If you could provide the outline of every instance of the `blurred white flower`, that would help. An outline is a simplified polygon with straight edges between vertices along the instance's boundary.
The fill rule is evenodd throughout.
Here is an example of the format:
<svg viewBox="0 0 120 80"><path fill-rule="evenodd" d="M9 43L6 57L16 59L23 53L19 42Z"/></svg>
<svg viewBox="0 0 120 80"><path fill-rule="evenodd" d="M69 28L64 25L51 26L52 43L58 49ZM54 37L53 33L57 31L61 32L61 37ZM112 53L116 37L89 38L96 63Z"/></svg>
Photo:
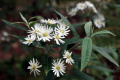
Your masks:
<svg viewBox="0 0 120 80"><path fill-rule="evenodd" d="M30 70L30 75L33 71L35 78L37 73L39 75L40 70L37 69L42 67L42 64L41 66L37 59L35 61L34 57L32 61L31 59L29 63L31 65L27 67L29 68L26 68Z"/></svg>
<svg viewBox="0 0 120 80"><path fill-rule="evenodd" d="M101 27L105 27L105 19L103 15L99 14L97 18L94 19L94 23L96 27L101 28Z"/></svg>
<svg viewBox="0 0 120 80"><path fill-rule="evenodd" d="M94 6L94 4L89 1L85 1L86 6L89 8L95 7Z"/></svg>
<svg viewBox="0 0 120 80"><path fill-rule="evenodd" d="M65 42L61 39L66 38L61 34L60 34L55 31L55 34L54 32L53 37L56 42L56 44L60 45L60 43L64 44Z"/></svg>
<svg viewBox="0 0 120 80"><path fill-rule="evenodd" d="M70 30L69 31L69 26L65 26L64 24L60 24L59 26L58 24L56 29L55 27L56 32L63 35L63 36L67 36L68 35Z"/></svg>
<svg viewBox="0 0 120 80"><path fill-rule="evenodd" d="M3 37L0 37L2 41L5 41L6 40L5 37L1 36Z"/></svg>
<svg viewBox="0 0 120 80"><path fill-rule="evenodd" d="M51 38L52 40L52 35L53 29L51 27L45 26L41 26L40 29L40 34L39 32L40 38L39 36L38 41L43 40L41 41L47 42L45 41L50 41Z"/></svg>
<svg viewBox="0 0 120 80"><path fill-rule="evenodd" d="M2 32L3 36L7 37L8 36L8 32L6 31L4 31Z"/></svg>
<svg viewBox="0 0 120 80"><path fill-rule="evenodd" d="M94 7L92 7L93 11L93 12L98 13L97 9Z"/></svg>
<svg viewBox="0 0 120 80"><path fill-rule="evenodd" d="M41 36L39 35L40 31L40 27L43 26L38 23L36 23L33 28L32 26L30 31L29 29L28 32L29 33L31 33L29 34L37 39Z"/></svg>
<svg viewBox="0 0 120 80"><path fill-rule="evenodd" d="M82 3L78 3L76 7L78 10L83 10L87 7L86 4L81 2Z"/></svg>
<svg viewBox="0 0 120 80"><path fill-rule="evenodd" d="M72 65L74 62L74 61L71 56L72 55L72 51L71 53L65 50L64 53L63 58L67 59L66 60L66 64L67 63Z"/></svg>
<svg viewBox="0 0 120 80"><path fill-rule="evenodd" d="M47 19L49 20L43 19L41 19L41 23L52 24L56 24L56 20L52 19Z"/></svg>
<svg viewBox="0 0 120 80"><path fill-rule="evenodd" d="M62 76L64 72L65 73L66 66L64 65L64 61L60 60L62 59L56 59L58 60L54 60L52 64L53 64L52 69L54 73L54 75L57 75L55 76L60 77L60 73Z"/></svg>
<svg viewBox="0 0 120 80"><path fill-rule="evenodd" d="M76 8L72 8L70 12L69 13L70 16L75 16L78 11L78 9Z"/></svg>
<svg viewBox="0 0 120 80"><path fill-rule="evenodd" d="M85 1L85 3L87 7L92 9L95 13L97 13L97 9L95 8L94 4L89 1Z"/></svg>
<svg viewBox="0 0 120 80"><path fill-rule="evenodd" d="M35 39L35 37L34 36L29 35L24 39L27 40L22 43L24 44L28 44L29 46L32 42L33 44L33 42Z"/></svg>

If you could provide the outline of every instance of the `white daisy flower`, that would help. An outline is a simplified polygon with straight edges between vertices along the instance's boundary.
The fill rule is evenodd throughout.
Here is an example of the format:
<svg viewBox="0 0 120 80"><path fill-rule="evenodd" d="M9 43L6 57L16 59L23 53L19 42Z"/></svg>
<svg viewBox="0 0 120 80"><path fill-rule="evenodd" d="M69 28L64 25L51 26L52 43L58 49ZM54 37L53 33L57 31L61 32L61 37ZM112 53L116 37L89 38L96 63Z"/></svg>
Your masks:
<svg viewBox="0 0 120 80"><path fill-rule="evenodd" d="M61 21L59 24L59 25L66 26L64 27L69 26L67 24Z"/></svg>
<svg viewBox="0 0 120 80"><path fill-rule="evenodd" d="M31 59L29 63L31 65L27 67L29 68L26 69L30 69L30 75L33 71L35 78L37 73L39 75L40 70L37 69L42 67L42 64L41 66L37 59L35 61L34 57L32 61Z"/></svg>
<svg viewBox="0 0 120 80"><path fill-rule="evenodd" d="M52 69L54 73L54 75L57 75L55 76L60 77L60 73L62 76L64 72L65 73L66 66L64 65L64 61L60 60L62 59L56 59L58 60L54 60L52 64L53 64Z"/></svg>
<svg viewBox="0 0 120 80"><path fill-rule="evenodd" d="M86 6L89 8L95 7L94 6L94 4L89 1L85 1Z"/></svg>
<svg viewBox="0 0 120 80"><path fill-rule="evenodd" d="M69 13L70 16L75 16L78 11L78 9L76 8L72 8L70 12Z"/></svg>
<svg viewBox="0 0 120 80"><path fill-rule="evenodd" d="M35 37L37 39L41 36L39 35L40 31L40 26L43 26L37 23L34 25L35 26L30 28L32 29L27 32L31 34L30 35Z"/></svg>
<svg viewBox="0 0 120 80"><path fill-rule="evenodd" d="M86 4L81 2L82 3L78 3L76 7L78 10L83 10L87 7Z"/></svg>
<svg viewBox="0 0 120 80"><path fill-rule="evenodd" d="M45 42L47 41L51 41L49 40L52 39L52 34L50 34L54 31L53 30L51 27L45 26L41 26L40 29L40 34L39 32L40 37L38 38L39 42L41 40Z"/></svg>
<svg viewBox="0 0 120 80"><path fill-rule="evenodd" d="M50 24L56 24L56 20L52 19L47 19L49 20L43 19L41 19L42 24L43 23Z"/></svg>
<svg viewBox="0 0 120 80"><path fill-rule="evenodd" d="M56 44L60 45L60 43L64 44L65 42L61 39L66 38L61 34L60 34L55 31L55 34L54 32L53 37L56 42Z"/></svg>
<svg viewBox="0 0 120 80"><path fill-rule="evenodd" d="M105 21L104 23L105 19L104 16L100 14L99 14L97 18L95 20L94 18L94 23L96 27L101 28L101 27L105 27Z"/></svg>
<svg viewBox="0 0 120 80"><path fill-rule="evenodd" d="M89 1L85 1L85 3L87 7L92 9L95 13L97 13L97 9L95 8L94 4Z"/></svg>
<svg viewBox="0 0 120 80"><path fill-rule="evenodd" d="M98 13L97 9L94 7L92 7L93 11L96 13Z"/></svg>
<svg viewBox="0 0 120 80"><path fill-rule="evenodd" d="M66 63L73 65L71 64L74 63L74 61L71 56L72 55L72 51L71 53L65 50L64 53L63 58L67 59L66 60Z"/></svg>
<svg viewBox="0 0 120 80"><path fill-rule="evenodd" d="M28 44L29 46L32 42L33 44L33 42L35 39L35 37L34 36L29 35L24 39L27 40L22 43L24 44Z"/></svg>
<svg viewBox="0 0 120 80"><path fill-rule="evenodd" d="M69 31L69 26L66 26L65 24L64 24L57 25L57 28L55 28L56 32L63 35L63 36L67 36L69 34L70 30Z"/></svg>

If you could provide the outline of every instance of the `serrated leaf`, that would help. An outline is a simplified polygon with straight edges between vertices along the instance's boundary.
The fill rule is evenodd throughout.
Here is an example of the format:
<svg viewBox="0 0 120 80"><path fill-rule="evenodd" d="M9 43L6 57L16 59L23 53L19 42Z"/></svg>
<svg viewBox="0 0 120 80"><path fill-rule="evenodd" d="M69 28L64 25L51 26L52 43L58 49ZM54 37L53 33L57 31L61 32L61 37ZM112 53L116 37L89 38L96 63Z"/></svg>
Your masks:
<svg viewBox="0 0 120 80"><path fill-rule="evenodd" d="M84 27L87 37L88 36L92 35L91 34L92 26L92 22L90 21L91 22L87 22Z"/></svg>
<svg viewBox="0 0 120 80"><path fill-rule="evenodd" d="M69 25L72 32L74 36L78 37L79 39L79 36L73 25L68 21L66 17L65 17L60 13L55 10L55 11L62 19L65 23Z"/></svg>
<svg viewBox="0 0 120 80"><path fill-rule="evenodd" d="M83 40L82 44L82 48L81 59L81 71L85 68L89 61L91 56L92 50L92 42L91 38L87 37L86 36Z"/></svg>
<svg viewBox="0 0 120 80"><path fill-rule="evenodd" d="M27 24L28 24L28 23L25 17L19 12L20 15L23 21Z"/></svg>
<svg viewBox="0 0 120 80"><path fill-rule="evenodd" d="M10 26L12 26L19 29L26 31L28 30L26 28L16 24L10 22L5 20L2 20L3 22Z"/></svg>
<svg viewBox="0 0 120 80"><path fill-rule="evenodd" d="M105 34L110 34L114 36L117 36L111 32L107 30L102 30L104 31L99 31L92 34L91 37L98 35Z"/></svg>
<svg viewBox="0 0 120 80"><path fill-rule="evenodd" d="M95 45L93 45L93 49L102 55L110 61L116 65L119 66L117 62L106 52L105 52L103 48L99 47L98 47Z"/></svg>

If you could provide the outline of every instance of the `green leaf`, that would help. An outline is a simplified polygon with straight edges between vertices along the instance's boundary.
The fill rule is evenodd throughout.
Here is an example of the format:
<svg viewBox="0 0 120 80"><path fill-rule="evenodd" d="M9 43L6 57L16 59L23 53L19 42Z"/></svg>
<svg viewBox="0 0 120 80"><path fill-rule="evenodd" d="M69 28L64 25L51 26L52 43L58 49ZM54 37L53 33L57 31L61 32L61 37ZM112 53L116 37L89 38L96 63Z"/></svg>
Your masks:
<svg viewBox="0 0 120 80"><path fill-rule="evenodd" d="M71 44L76 43L81 41L79 38L75 37L71 38L73 39L69 39L65 40L65 44L61 45L60 44L61 48L60 53L62 54L64 50L66 50L68 45Z"/></svg>
<svg viewBox="0 0 120 80"><path fill-rule="evenodd" d="M30 21L34 19L43 19L43 17L39 16L34 16L36 17L32 17L27 21Z"/></svg>
<svg viewBox="0 0 120 80"><path fill-rule="evenodd" d="M52 61L53 61L52 57L51 57L47 55L43 55L42 58L42 63L43 61L42 65L44 68L44 70L47 76L48 73L51 69L52 65Z"/></svg>
<svg viewBox="0 0 120 80"><path fill-rule="evenodd" d="M24 16L19 12L20 15L23 21L27 24L28 24L28 23Z"/></svg>
<svg viewBox="0 0 120 80"><path fill-rule="evenodd" d="M105 34L110 34L114 36L117 36L111 32L107 30L103 30L101 31L100 31L93 33L91 37L98 35Z"/></svg>
<svg viewBox="0 0 120 80"><path fill-rule="evenodd" d="M92 77L84 73L79 71L78 69L74 68L71 70L72 73L73 74L69 76L73 76L74 75L77 79L78 80L78 79L81 80L94 80ZM70 80L72 80L71 78Z"/></svg>
<svg viewBox="0 0 120 80"><path fill-rule="evenodd" d="M110 61L116 65L119 66L117 62L106 52L105 52L103 48L99 47L98 47L95 45L93 45L93 49L102 55Z"/></svg>
<svg viewBox="0 0 120 80"><path fill-rule="evenodd" d="M55 77L53 71L51 69L51 72L50 70L44 80L56 80L54 79Z"/></svg>
<svg viewBox="0 0 120 80"><path fill-rule="evenodd" d="M74 36L78 37L79 39L79 36L73 25L68 21L66 17L65 17L60 13L55 10L56 13L62 18L65 23L69 25L72 32Z"/></svg>
<svg viewBox="0 0 120 80"><path fill-rule="evenodd" d="M86 35L89 36L91 35L92 26L92 22L90 21L91 22L87 22L84 27L85 29Z"/></svg>
<svg viewBox="0 0 120 80"><path fill-rule="evenodd" d="M21 36L19 36L11 34L11 36L12 36L20 40L26 40Z"/></svg>
<svg viewBox="0 0 120 80"><path fill-rule="evenodd" d="M79 26L81 26L85 24L87 22L79 22L81 23L76 23L72 24L75 28Z"/></svg>
<svg viewBox="0 0 120 80"><path fill-rule="evenodd" d="M33 47L34 46L38 48L45 48L40 44L38 44L38 43L34 41L33 43Z"/></svg>
<svg viewBox="0 0 120 80"><path fill-rule="evenodd" d="M16 24L10 22L5 20L2 20L3 22L10 26L12 26L19 29L26 31L28 30L26 28Z"/></svg>
<svg viewBox="0 0 120 80"><path fill-rule="evenodd" d="M32 27L34 24L38 22L39 21L31 21L33 22L29 22L29 26Z"/></svg>
<svg viewBox="0 0 120 80"><path fill-rule="evenodd" d="M87 68L100 70L101 71L110 72L114 72L114 71L108 68L101 66L91 65L93 66L88 66Z"/></svg>
<svg viewBox="0 0 120 80"><path fill-rule="evenodd" d="M92 42L91 38L87 37L86 36L83 40L82 44L82 48L81 59L81 71L85 68L89 61L91 56L92 50Z"/></svg>

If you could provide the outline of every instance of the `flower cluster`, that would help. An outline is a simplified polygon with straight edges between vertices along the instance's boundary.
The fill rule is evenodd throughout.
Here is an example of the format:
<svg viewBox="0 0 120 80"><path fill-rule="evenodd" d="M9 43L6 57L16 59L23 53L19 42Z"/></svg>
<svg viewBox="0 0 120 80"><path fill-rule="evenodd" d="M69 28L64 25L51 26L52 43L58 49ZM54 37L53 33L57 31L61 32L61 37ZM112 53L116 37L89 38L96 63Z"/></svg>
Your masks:
<svg viewBox="0 0 120 80"><path fill-rule="evenodd" d="M86 9L86 8L89 9L93 10L93 12L95 12L98 16L93 20L96 27L101 28L101 27L105 27L105 19L103 15L99 13L93 3L89 2L90 1L87 1L83 2L77 3L75 8L72 8L70 12L69 13L70 16L75 16L80 9L82 11Z"/></svg>
<svg viewBox="0 0 120 80"><path fill-rule="evenodd" d="M66 50L65 49L63 56L63 57L65 60L65 61L64 63L64 60L61 59L59 59L53 60L52 67L51 71L52 70L55 76L56 75L58 77L60 77L60 73L62 76L65 72L66 68L65 64L65 62L67 63L71 65L75 62L74 61L71 56L72 55L72 51L71 53ZM33 57L33 61L30 60L29 64L31 65L27 67L29 68L27 69L30 69L30 73L33 72L35 77L37 73L39 75L40 70L37 69L42 67L42 64L41 66L36 58L36 62Z"/></svg>
<svg viewBox="0 0 120 80"><path fill-rule="evenodd" d="M63 39L69 34L70 30L69 31L69 26L67 25L63 22L59 20L50 19L46 20L47 19L41 19L40 22L42 23L36 23L33 27L32 26L30 30L28 30L29 35L24 39L27 40L22 43L30 45L32 43L36 40L37 41L43 41L44 42L49 41L49 43L52 39L56 41L56 44L60 45L60 43L64 44L65 43ZM50 24L53 25L57 26L55 27L51 27Z"/></svg>
<svg viewBox="0 0 120 80"><path fill-rule="evenodd" d="M74 16L75 16L78 11L81 10L82 11L86 9L86 8L89 9L93 10L93 12L97 13L98 12L93 3L89 2L90 1L87 1L83 2L77 3L75 8L72 8L70 12L69 11L69 15Z"/></svg>

